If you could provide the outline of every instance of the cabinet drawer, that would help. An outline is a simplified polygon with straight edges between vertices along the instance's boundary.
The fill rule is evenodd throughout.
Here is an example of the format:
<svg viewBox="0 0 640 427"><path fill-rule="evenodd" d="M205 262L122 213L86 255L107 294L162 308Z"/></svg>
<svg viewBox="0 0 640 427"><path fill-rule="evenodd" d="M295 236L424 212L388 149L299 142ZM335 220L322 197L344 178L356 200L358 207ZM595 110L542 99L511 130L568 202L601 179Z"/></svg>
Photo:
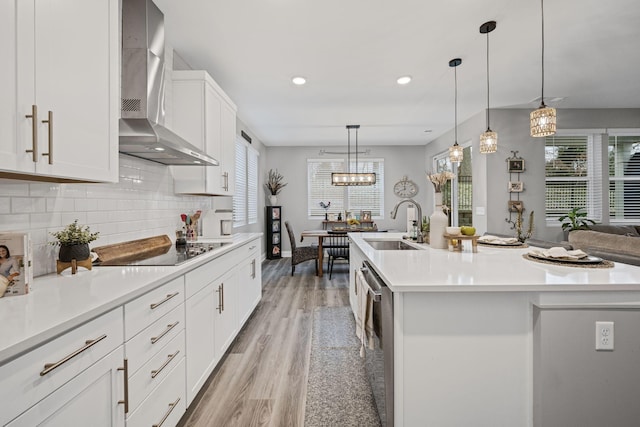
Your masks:
<svg viewBox="0 0 640 427"><path fill-rule="evenodd" d="M64 334L59 337L0 367L0 376L2 383L0 390L0 425L2 425L48 395L110 353L123 343L123 316L121 308L117 308Z"/></svg>
<svg viewBox="0 0 640 427"><path fill-rule="evenodd" d="M170 341L180 333L184 328L185 323L184 302L153 323L148 327L131 339L125 343L125 352L129 365L129 371L130 375L135 374L147 361L158 353L166 343Z"/></svg>
<svg viewBox="0 0 640 427"><path fill-rule="evenodd" d="M150 395L144 401L139 408L129 415L126 423L128 427L148 427L152 425L158 425L162 424L162 427L172 427L176 425L186 410L185 387L185 360L183 357L177 365Z"/></svg>
<svg viewBox="0 0 640 427"><path fill-rule="evenodd" d="M180 304L184 302L184 278L181 276L138 298L130 302L125 305L125 339L128 340L152 323L160 318L172 310Z"/></svg>
<svg viewBox="0 0 640 427"><path fill-rule="evenodd" d="M258 244L255 240L235 249L230 252L212 260L206 264L189 272L185 275L186 279L185 286L186 290L186 298L189 298L210 283L218 278L242 262L242 260L248 257L250 252L257 248Z"/></svg>
<svg viewBox="0 0 640 427"><path fill-rule="evenodd" d="M152 390L161 383L185 356L185 335L183 329L180 333L162 347L158 353L149 360L129 380L129 403L130 411L134 411Z"/></svg>

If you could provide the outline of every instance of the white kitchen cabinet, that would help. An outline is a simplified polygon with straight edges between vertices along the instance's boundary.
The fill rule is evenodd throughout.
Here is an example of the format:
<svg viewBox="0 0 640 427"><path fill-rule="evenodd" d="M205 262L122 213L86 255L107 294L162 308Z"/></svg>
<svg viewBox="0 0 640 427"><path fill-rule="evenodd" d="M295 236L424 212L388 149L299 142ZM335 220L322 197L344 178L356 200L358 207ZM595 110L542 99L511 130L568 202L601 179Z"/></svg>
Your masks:
<svg viewBox="0 0 640 427"><path fill-rule="evenodd" d="M116 182L118 178L118 135L120 62L119 55L119 2L115 0L15 1L4 1L1 6L2 24L0 42L0 51L11 66L2 68L0 83L3 87L0 113L0 176L15 177L26 174L25 178L45 180L67 180L98 182Z"/></svg>
<svg viewBox="0 0 640 427"><path fill-rule="evenodd" d="M358 305L357 299L355 279L356 271L362 267L364 259L364 256L356 245L350 243L349 254L349 299L353 314L357 316Z"/></svg>
<svg viewBox="0 0 640 427"><path fill-rule="evenodd" d="M121 345L109 355L103 358L86 370L36 404L6 426L10 427L30 427L38 425L68 427L66 426L120 427L125 426L124 409L124 375L121 369L124 357Z"/></svg>
<svg viewBox="0 0 640 427"><path fill-rule="evenodd" d="M175 192L185 194L234 195L235 159L236 115L237 108L215 81L205 71L195 70L177 71L173 71L172 93L173 98L172 113L172 130L219 161L219 166L172 166Z"/></svg>
<svg viewBox="0 0 640 427"><path fill-rule="evenodd" d="M185 323L184 294L184 276L180 276L126 304L124 308L125 353L128 361L128 401L127 426L156 425L166 412L167 416L163 426L174 426L186 409L185 388L185 348L184 327ZM177 375L178 379L167 379ZM161 390L169 386L171 390ZM163 396L160 401L156 396Z"/></svg>
<svg viewBox="0 0 640 427"><path fill-rule="evenodd" d="M220 360L237 334L238 330L238 292L240 269L235 268L214 282L217 303L214 320L215 336L216 359Z"/></svg>
<svg viewBox="0 0 640 427"><path fill-rule="evenodd" d="M80 425L124 425L124 405L118 405L118 401L123 400L125 392L123 371L118 368L124 368L123 341L123 320L122 309L118 308L78 327L8 363L0 366L0 376L2 383L0 390L0 426L15 418L13 426L34 426L47 419L55 426ZM91 416L100 415L102 424L93 424ZM65 423L69 418L78 422Z"/></svg>
<svg viewBox="0 0 640 427"><path fill-rule="evenodd" d="M243 262L238 277L239 286L238 305L239 327L242 327L249 317L260 300L262 295L262 290L260 252L259 241L255 241L245 246L242 250L246 251L246 258Z"/></svg>

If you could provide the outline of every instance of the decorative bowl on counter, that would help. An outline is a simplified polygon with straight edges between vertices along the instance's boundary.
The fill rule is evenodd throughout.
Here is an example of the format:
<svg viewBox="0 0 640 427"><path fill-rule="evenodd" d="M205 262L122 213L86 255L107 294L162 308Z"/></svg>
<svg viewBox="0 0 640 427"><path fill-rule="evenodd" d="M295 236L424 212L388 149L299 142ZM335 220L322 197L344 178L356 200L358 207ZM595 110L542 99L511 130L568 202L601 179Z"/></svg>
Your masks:
<svg viewBox="0 0 640 427"><path fill-rule="evenodd" d="M445 232L449 235L460 235L461 231L461 229L460 227L456 227L450 226L445 228Z"/></svg>

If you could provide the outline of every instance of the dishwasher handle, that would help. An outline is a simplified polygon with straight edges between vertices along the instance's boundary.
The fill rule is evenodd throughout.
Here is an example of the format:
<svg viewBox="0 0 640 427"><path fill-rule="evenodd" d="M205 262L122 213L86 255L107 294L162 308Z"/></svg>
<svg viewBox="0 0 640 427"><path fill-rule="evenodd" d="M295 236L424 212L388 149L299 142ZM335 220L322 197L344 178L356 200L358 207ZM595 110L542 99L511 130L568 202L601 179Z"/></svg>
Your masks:
<svg viewBox="0 0 640 427"><path fill-rule="evenodd" d="M365 278L365 282L367 285L368 291L371 295L375 303L381 301L382 295L382 289L384 285L377 275L369 265L365 262L360 270Z"/></svg>

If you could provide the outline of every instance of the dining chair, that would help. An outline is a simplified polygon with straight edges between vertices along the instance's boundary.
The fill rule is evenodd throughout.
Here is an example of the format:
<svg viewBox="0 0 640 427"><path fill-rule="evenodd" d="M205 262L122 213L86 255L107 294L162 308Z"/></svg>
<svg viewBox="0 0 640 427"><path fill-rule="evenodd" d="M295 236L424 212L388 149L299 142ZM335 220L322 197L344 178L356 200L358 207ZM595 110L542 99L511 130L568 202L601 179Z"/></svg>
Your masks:
<svg viewBox="0 0 640 427"><path fill-rule="evenodd" d="M295 234L292 227L287 220L284 222L289 236L291 248L291 264L292 268L291 273L293 277L295 270L295 266L300 263L305 261L314 260L315 262L315 267L316 275L318 275L318 247L314 245L297 247Z"/></svg>
<svg viewBox="0 0 640 427"><path fill-rule="evenodd" d="M327 266L329 273L329 279L331 279L334 262L337 259L349 260L349 242L346 234L340 234L336 235L332 235L324 239L323 247L327 247Z"/></svg>

